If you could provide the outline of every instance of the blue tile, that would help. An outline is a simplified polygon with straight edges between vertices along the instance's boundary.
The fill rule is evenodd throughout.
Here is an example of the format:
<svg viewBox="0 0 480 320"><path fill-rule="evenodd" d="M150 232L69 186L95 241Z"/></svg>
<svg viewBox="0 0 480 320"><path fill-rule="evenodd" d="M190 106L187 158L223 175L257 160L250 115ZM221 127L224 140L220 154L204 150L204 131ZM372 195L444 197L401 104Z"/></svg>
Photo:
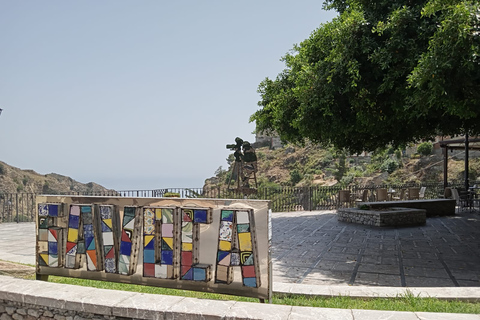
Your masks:
<svg viewBox="0 0 480 320"><path fill-rule="evenodd" d="M256 278L244 278L243 281L243 285L249 287L257 287Z"/></svg>
<svg viewBox="0 0 480 320"><path fill-rule="evenodd" d="M173 265L173 251L162 250L161 255L161 264L169 265Z"/></svg>
<svg viewBox="0 0 480 320"><path fill-rule="evenodd" d="M92 212L91 207L92 206L81 206L81 213L90 213Z"/></svg>
<svg viewBox="0 0 480 320"><path fill-rule="evenodd" d="M144 250L143 253L143 259L144 263L155 263L155 250Z"/></svg>
<svg viewBox="0 0 480 320"><path fill-rule="evenodd" d="M48 242L48 251L49 255L57 255L58 253L58 246L57 242Z"/></svg>
<svg viewBox="0 0 480 320"><path fill-rule="evenodd" d="M233 221L233 211L229 210L222 210L221 213L221 221Z"/></svg>
<svg viewBox="0 0 480 320"><path fill-rule="evenodd" d="M52 217L58 217L58 205L49 204L48 207L48 215Z"/></svg>
<svg viewBox="0 0 480 320"><path fill-rule="evenodd" d="M194 222L197 223L207 223L207 211L205 210L194 210Z"/></svg>
<svg viewBox="0 0 480 320"><path fill-rule="evenodd" d="M131 242L126 242L122 241L120 247L120 254L130 256L131 254L131 249L132 245Z"/></svg>
<svg viewBox="0 0 480 320"><path fill-rule="evenodd" d="M79 227L79 216L71 215L69 217L69 228L78 229Z"/></svg>
<svg viewBox="0 0 480 320"><path fill-rule="evenodd" d="M205 281L206 279L206 270L201 268L196 268L196 267L192 269L194 269L193 276L193 280L198 281Z"/></svg>

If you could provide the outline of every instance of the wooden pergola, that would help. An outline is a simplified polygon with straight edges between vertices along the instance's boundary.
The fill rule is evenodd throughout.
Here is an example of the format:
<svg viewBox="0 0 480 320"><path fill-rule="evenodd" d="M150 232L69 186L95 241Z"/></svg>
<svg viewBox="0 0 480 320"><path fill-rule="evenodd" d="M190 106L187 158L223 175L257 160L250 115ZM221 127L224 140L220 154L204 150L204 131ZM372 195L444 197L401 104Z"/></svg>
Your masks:
<svg viewBox="0 0 480 320"><path fill-rule="evenodd" d="M469 138L467 134L464 138L445 140L438 142L443 149L444 159L444 188L446 188L448 184L448 150L465 150L465 190L469 190L469 171L468 167L469 163L469 150L480 150L480 138Z"/></svg>

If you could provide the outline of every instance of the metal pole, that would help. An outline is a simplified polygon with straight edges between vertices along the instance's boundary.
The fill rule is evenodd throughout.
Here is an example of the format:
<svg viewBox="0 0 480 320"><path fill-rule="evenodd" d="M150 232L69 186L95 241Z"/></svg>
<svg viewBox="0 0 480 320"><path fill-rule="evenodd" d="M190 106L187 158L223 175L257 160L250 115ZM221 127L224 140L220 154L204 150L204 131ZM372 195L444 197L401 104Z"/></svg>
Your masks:
<svg viewBox="0 0 480 320"><path fill-rule="evenodd" d="M468 195L469 187L469 140L468 133L466 133L465 136L465 190L467 193Z"/></svg>

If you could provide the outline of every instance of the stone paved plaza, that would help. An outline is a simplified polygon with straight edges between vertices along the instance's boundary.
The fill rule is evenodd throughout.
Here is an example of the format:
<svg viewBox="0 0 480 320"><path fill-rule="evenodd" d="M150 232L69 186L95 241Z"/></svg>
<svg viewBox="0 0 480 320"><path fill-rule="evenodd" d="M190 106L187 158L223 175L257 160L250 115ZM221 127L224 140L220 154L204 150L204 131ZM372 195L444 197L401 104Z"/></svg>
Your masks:
<svg viewBox="0 0 480 320"><path fill-rule="evenodd" d="M273 263L273 282L318 285L387 286L396 287L480 287L480 213L463 213L448 217L429 217L425 226L415 227L374 227L338 222L335 211L301 211L299 212L273 213L272 221L273 229L272 259ZM0 227L0 259L28 264L35 264L35 223L2 223Z"/></svg>
<svg viewBox="0 0 480 320"><path fill-rule="evenodd" d="M304 212L273 213L273 282L297 283L319 285L385 286L400 287L480 287L480 214L467 212L448 217L435 217L427 218L426 225L417 227L377 227L338 222L335 211L302 211Z"/></svg>

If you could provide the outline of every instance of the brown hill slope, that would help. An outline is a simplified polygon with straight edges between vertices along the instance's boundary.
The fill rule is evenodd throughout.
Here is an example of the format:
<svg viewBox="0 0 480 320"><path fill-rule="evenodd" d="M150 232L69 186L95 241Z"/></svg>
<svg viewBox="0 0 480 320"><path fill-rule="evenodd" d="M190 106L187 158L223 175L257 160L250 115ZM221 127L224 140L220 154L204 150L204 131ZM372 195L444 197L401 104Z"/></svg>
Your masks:
<svg viewBox="0 0 480 320"><path fill-rule="evenodd" d="M267 148L260 148L256 149L258 161L257 179L260 187L280 185L285 186L308 186L319 185L328 186L340 183L361 185L368 184L398 184L410 182L420 183L427 182L443 182L443 156L438 154L423 156L403 157L401 152L394 150L381 152L372 156L359 157L337 152L333 149L323 149L315 145L297 146L289 145L272 151ZM451 156L448 163L448 178L450 182L463 180L464 170L463 153ZM225 170L219 168L215 176L205 181L206 187L217 186L226 187L231 168ZM470 181L476 181L480 176L480 158L472 156L470 160ZM227 160L230 166L234 158L230 156Z"/></svg>
<svg viewBox="0 0 480 320"><path fill-rule="evenodd" d="M92 182L85 184L76 181L69 177L68 177L54 173L43 175L39 174L32 170L23 170L9 165L0 161L0 193L13 193L17 192L57 194L63 194L72 192L79 193L103 192L109 190L102 186Z"/></svg>

